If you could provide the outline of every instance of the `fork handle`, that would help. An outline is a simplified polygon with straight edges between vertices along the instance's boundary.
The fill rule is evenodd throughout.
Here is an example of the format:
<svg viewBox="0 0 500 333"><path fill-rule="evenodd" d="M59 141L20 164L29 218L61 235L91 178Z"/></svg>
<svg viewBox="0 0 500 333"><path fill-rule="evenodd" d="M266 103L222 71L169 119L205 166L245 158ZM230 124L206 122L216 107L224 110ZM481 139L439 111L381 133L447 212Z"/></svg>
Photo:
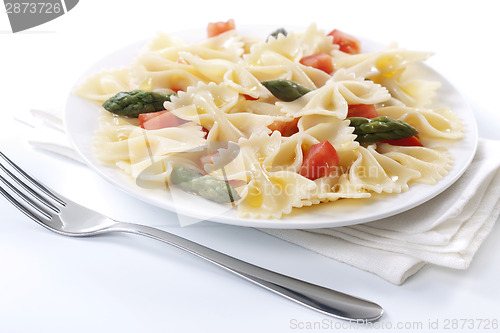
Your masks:
<svg viewBox="0 0 500 333"><path fill-rule="evenodd" d="M170 233L153 227L122 222L118 222L106 231L118 231L143 235L167 243L209 261L245 279L294 301L325 314L341 319L369 322L379 319L383 313L383 309L378 304L330 289L275 272L243 261Z"/></svg>

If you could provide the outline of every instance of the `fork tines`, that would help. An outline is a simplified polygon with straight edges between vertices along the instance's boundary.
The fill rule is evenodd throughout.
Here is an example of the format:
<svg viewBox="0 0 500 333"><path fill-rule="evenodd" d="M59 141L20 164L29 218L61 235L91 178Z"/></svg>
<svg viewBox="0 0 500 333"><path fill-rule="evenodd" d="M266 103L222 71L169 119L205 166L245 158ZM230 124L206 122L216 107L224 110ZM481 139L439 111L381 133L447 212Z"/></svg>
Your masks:
<svg viewBox="0 0 500 333"><path fill-rule="evenodd" d="M4 172L0 176L0 193L10 202L26 215L35 221L40 222L40 218L51 219L52 217L51 211L59 214L60 210L55 204L66 206L65 202L60 199L48 189L22 169L0 151L0 170ZM19 199L27 203L23 204Z"/></svg>

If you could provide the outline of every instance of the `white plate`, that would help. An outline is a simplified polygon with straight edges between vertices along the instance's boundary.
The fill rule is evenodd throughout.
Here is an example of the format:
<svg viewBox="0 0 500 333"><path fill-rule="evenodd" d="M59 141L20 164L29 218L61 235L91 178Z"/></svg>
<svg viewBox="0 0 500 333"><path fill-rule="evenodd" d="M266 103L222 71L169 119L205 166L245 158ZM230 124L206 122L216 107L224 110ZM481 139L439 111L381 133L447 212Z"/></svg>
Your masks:
<svg viewBox="0 0 500 333"><path fill-rule="evenodd" d="M139 199L190 218L187 223L205 220L242 226L269 228L286 228L290 229L335 227L362 223L391 216L413 208L431 199L442 192L455 182L468 167L474 156L477 143L477 126L472 112L460 94L448 81L435 71L423 65L425 77L442 83L436 104L449 106L466 124L465 137L459 141L447 143L447 147L454 160L454 165L448 174L435 185L411 184L408 191L395 195L375 195L369 199L344 199L335 202L297 209L281 219L244 219L237 217L236 210L190 196L183 198L176 196L175 200L164 190L151 190L136 185L134 181L117 168L104 165L95 158L92 152L92 136L98 125L98 106L72 94L68 97L65 110L65 121L67 132L75 148L88 165L113 184ZM129 64L145 43L141 42L122 49L104 58L86 71L75 85L75 88L91 75L102 69L118 68ZM204 31L194 30L176 34L188 42L200 41L204 36ZM377 44L363 39L363 51L374 50ZM263 37L272 29L259 27L252 30ZM240 29L242 33L252 32L251 28L247 31Z"/></svg>

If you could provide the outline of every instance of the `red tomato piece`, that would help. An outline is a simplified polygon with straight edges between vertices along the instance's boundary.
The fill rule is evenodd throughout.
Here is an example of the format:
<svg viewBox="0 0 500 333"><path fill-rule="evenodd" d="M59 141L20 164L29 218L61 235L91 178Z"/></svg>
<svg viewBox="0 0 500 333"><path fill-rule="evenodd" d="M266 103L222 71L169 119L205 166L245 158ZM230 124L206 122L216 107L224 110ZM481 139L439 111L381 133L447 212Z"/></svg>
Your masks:
<svg viewBox="0 0 500 333"><path fill-rule="evenodd" d="M232 180L227 180L226 182L232 186L232 187L237 188L241 186L247 185L247 182L242 180L234 179Z"/></svg>
<svg viewBox="0 0 500 333"><path fill-rule="evenodd" d="M166 110L162 111L148 113L144 113L139 115L139 126L145 129L149 130L153 130L171 127L176 127L183 124L187 122L187 121L177 117L172 113Z"/></svg>
<svg viewBox="0 0 500 333"><path fill-rule="evenodd" d="M162 111L146 113L139 114L138 118L139 122L139 126L142 128L144 128L144 123L151 119L156 117L167 112L169 112L165 110L163 111Z"/></svg>
<svg viewBox="0 0 500 333"><path fill-rule="evenodd" d="M178 94L179 91L183 91L187 88L183 87L170 87L171 90L176 94Z"/></svg>
<svg viewBox="0 0 500 333"><path fill-rule="evenodd" d="M378 117L378 113L374 105L372 104L369 105L365 104L356 104L354 105L349 105L348 108L348 113L347 117L356 117L373 118Z"/></svg>
<svg viewBox="0 0 500 333"><path fill-rule="evenodd" d="M254 101L259 99L246 94L245 94L243 95L246 100L250 100Z"/></svg>
<svg viewBox="0 0 500 333"><path fill-rule="evenodd" d="M291 136L299 131L297 125L298 121L300 117L287 122L285 121L277 120L272 123L268 127L272 132L276 131L276 130L280 132L282 137L287 137Z"/></svg>
<svg viewBox="0 0 500 333"><path fill-rule="evenodd" d="M333 65L331 56L325 53L316 53L305 57L300 60L300 63L306 66L309 66L323 71L327 73L327 74L331 74L334 70L334 66Z"/></svg>
<svg viewBox="0 0 500 333"><path fill-rule="evenodd" d="M387 143L388 143L392 145L403 146L418 146L423 147L419 138L417 137L419 136L412 136L412 137L395 140L385 140L380 142Z"/></svg>
<svg viewBox="0 0 500 333"><path fill-rule="evenodd" d="M208 129L204 127L202 127L202 131L204 132L204 136L205 140L207 138L209 133L209 129Z"/></svg>
<svg viewBox="0 0 500 333"><path fill-rule="evenodd" d="M314 145L313 144L305 154L303 162L299 172L300 175L312 180L329 175L336 167L339 162L339 158L335 149L328 140Z"/></svg>
<svg viewBox="0 0 500 333"><path fill-rule="evenodd" d="M207 30L207 34L208 38L213 37L230 30L234 30L235 28L235 23L233 19L230 19L226 22L216 22L208 23Z"/></svg>
<svg viewBox="0 0 500 333"><path fill-rule="evenodd" d="M359 54L361 51L361 41L356 38L348 34L334 28L328 35L333 37L333 44L339 45L340 51L351 54Z"/></svg>

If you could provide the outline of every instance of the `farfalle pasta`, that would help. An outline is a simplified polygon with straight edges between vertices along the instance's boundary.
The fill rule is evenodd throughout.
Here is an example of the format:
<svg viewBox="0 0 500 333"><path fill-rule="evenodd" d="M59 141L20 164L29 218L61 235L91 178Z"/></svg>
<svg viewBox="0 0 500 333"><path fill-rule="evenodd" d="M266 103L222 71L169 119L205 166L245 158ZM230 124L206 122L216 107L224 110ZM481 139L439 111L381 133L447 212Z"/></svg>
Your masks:
<svg viewBox="0 0 500 333"><path fill-rule="evenodd" d="M372 53L358 53L360 46L357 39L337 30L327 33L313 24L303 31L288 32L282 29L268 36L259 37L240 34L237 29L219 24L220 31L210 30L210 36L198 43L189 43L165 34L160 34L149 43L127 67L107 70L92 76L75 91L77 95L100 104L111 99L114 109L101 108L100 125L94 137L95 154L101 161L115 166L134 179L171 188L178 185L179 175L172 172L178 167L186 168L197 177L207 177L210 183L230 189L228 203L242 218L277 219L303 207L334 201L341 205L343 198L362 200L380 193L396 195L409 189L412 183L435 184L450 170L453 162L444 142L462 139L464 126L458 116L446 106L433 106L433 96L439 93L439 83L422 79L418 74L418 65L432 54L401 49L394 45ZM160 108L138 113L139 117L115 111L122 103L124 111L147 103L160 97L165 99ZM283 84L285 90L300 87L298 95L289 99L281 99L269 86L273 84ZM192 189L194 195L209 191ZM367 131L361 140L361 126Z"/></svg>

